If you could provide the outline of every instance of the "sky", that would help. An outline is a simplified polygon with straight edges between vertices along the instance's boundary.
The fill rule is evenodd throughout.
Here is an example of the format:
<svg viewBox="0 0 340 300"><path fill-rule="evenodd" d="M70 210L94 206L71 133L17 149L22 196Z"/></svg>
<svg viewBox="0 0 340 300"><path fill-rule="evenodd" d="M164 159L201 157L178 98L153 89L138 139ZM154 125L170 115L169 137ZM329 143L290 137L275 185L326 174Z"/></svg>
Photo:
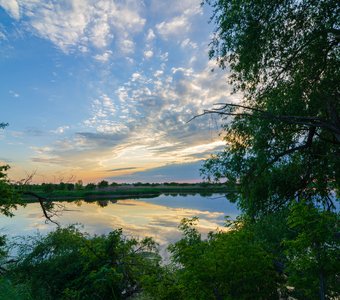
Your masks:
<svg viewBox="0 0 340 300"><path fill-rule="evenodd" d="M19 180L34 172L34 182L56 182L81 179L85 182L96 182L102 179L121 182L156 182L173 181L190 182L201 181L199 170L203 160L225 147L220 134L220 120L207 116L187 121L215 103L238 101L237 95L231 95L231 88L227 81L227 71L219 69L214 61L209 60L208 51L215 24L209 23L211 8L200 5L201 0L115 0L69 0L65 1L13 0L0 0L0 122L8 122L9 126L0 132L0 162L11 165L10 175L12 179Z"/></svg>

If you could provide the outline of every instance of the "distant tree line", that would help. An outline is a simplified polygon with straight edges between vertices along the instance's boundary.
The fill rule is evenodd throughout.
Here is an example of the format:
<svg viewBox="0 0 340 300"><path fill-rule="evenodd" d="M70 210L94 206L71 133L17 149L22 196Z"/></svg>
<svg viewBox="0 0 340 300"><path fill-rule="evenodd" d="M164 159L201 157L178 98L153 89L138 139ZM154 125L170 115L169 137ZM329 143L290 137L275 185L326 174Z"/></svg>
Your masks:
<svg viewBox="0 0 340 300"><path fill-rule="evenodd" d="M195 186L203 188L208 187L224 186L224 183L213 183L209 182L191 183L166 182L162 183L144 183L140 182L134 183L125 183L109 182L105 180L101 180L100 182L96 183L91 183L83 184L82 180L79 180L75 183L63 183L65 182L56 183L26 184L24 189L30 191L41 191L45 193L51 193L54 191L77 191L86 190L90 191L104 189L111 187L122 187L126 186L135 187L158 187L162 186L167 187L190 187ZM19 190L23 189L22 185L13 183L12 185L14 189Z"/></svg>

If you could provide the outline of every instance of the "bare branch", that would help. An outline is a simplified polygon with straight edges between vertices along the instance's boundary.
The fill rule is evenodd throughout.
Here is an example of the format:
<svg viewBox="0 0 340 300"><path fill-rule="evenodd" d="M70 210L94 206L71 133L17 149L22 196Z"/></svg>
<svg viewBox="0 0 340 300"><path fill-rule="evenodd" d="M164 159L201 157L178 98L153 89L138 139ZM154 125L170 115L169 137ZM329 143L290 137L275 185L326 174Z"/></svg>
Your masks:
<svg viewBox="0 0 340 300"><path fill-rule="evenodd" d="M205 115L212 114L217 114L221 116L230 116L249 117L260 118L283 122L288 124L303 125L309 127L315 127L322 128L331 132L336 138L337 143L340 143L338 136L340 136L340 126L333 122L328 122L327 120L317 117L304 116L286 115L276 115L270 112L266 111L260 109L238 104L228 103L217 103L216 105L221 106L216 108L208 110L204 110L201 114L195 116L186 122L188 123L197 118ZM234 112L233 108L234 109L238 109L236 108L242 109L242 112Z"/></svg>
<svg viewBox="0 0 340 300"><path fill-rule="evenodd" d="M24 191L23 194L23 195L32 196L38 199L40 205L44 215L47 221L49 221L55 224L59 227L60 225L59 223L53 220L52 219L53 216L57 215L57 212L53 210L46 208L45 203L43 202L47 202L50 201L46 198L36 194L36 193L28 191Z"/></svg>

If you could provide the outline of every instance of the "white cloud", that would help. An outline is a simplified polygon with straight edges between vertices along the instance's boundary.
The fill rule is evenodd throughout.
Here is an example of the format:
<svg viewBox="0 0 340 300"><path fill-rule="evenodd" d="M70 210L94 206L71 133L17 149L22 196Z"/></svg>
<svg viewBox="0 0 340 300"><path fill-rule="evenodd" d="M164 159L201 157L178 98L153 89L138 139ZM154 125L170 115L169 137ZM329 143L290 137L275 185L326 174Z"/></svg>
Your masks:
<svg viewBox="0 0 340 300"><path fill-rule="evenodd" d="M146 50L148 51L144 51L144 57L148 59L152 57L153 55L153 51L151 50Z"/></svg>
<svg viewBox="0 0 340 300"><path fill-rule="evenodd" d="M201 4L202 0L172 0L170 6L169 3L171 2L167 1L151 0L152 4L151 6L153 11L157 13L161 11L164 15L169 16L181 14L185 13L185 14L189 16L197 14L202 12Z"/></svg>
<svg viewBox="0 0 340 300"><path fill-rule="evenodd" d="M126 40L121 40L120 43L120 49L123 54L130 54L134 52L135 45L133 41L128 39L124 39Z"/></svg>
<svg viewBox="0 0 340 300"><path fill-rule="evenodd" d="M161 60L164 62L168 61L169 53L167 52L163 53L160 55Z"/></svg>
<svg viewBox="0 0 340 300"><path fill-rule="evenodd" d="M112 114L114 114L116 110L115 111L114 105L111 99L105 94L103 94L102 97L102 102L103 106L106 110Z"/></svg>
<svg viewBox="0 0 340 300"><path fill-rule="evenodd" d="M114 102L107 94L103 93L100 97L92 101L92 117L84 121L85 126L92 128L94 128L98 131L103 131L104 129L103 128L109 127L113 128L113 124L117 124L111 120L114 118L116 112L116 108Z"/></svg>
<svg viewBox="0 0 340 300"><path fill-rule="evenodd" d="M151 29L149 29L147 33L146 40L149 42L153 40L156 36L153 30Z"/></svg>
<svg viewBox="0 0 340 300"><path fill-rule="evenodd" d="M73 138L64 139L54 144L52 148L47 154L53 162L64 166L68 164L77 165L85 175L87 169L105 170L127 162L142 169L156 167L165 164L191 162L207 158L212 151L223 148L224 143L219 141L217 120L212 122L210 118L203 118L186 123L190 119L206 108L211 108L213 103L225 101L227 90L224 77L218 72L210 73L211 66L209 62L204 68L194 71L186 66L174 68L168 67L164 69L133 72L128 81L117 87L114 95L103 94L92 102L91 117L83 122L84 129Z"/></svg>
<svg viewBox="0 0 340 300"><path fill-rule="evenodd" d="M19 5L17 1L15 0L0 0L0 7L4 7L2 8L7 11L8 14L12 17L17 20L20 18L20 14Z"/></svg>
<svg viewBox="0 0 340 300"><path fill-rule="evenodd" d="M90 35L89 36L92 43L95 47L100 48L104 48L108 45L109 41L113 38L113 33L112 35L110 25L108 21L108 16L105 14L99 18L94 20L93 23L94 23L90 31Z"/></svg>
<svg viewBox="0 0 340 300"><path fill-rule="evenodd" d="M189 38L186 39L181 42L181 47L185 48L186 47L190 47L194 49L198 48L197 47L197 43L192 42Z"/></svg>
<svg viewBox="0 0 340 300"><path fill-rule="evenodd" d="M118 45L122 46L122 52L127 53L131 52L133 43L132 38L135 32L140 32L143 28L146 20L140 16L141 4L125 0L117 2L105 0L80 0L58 1L46 0L48 1L26 0L0 0L0 5L14 18L18 20L21 16L25 18L25 29L41 37L49 40L59 48L66 53L77 50L83 52L87 52L90 46L100 49L106 49L114 39L118 41Z"/></svg>
<svg viewBox="0 0 340 300"><path fill-rule="evenodd" d="M109 50L107 51L102 54L98 54L94 56L95 59L101 62L107 62L111 56L112 55L112 51Z"/></svg>
<svg viewBox="0 0 340 300"><path fill-rule="evenodd" d="M52 133L59 134L63 134L66 130L70 128L70 127L66 125L67 126L61 126L55 129L56 130L51 130Z"/></svg>
<svg viewBox="0 0 340 300"><path fill-rule="evenodd" d="M154 72L153 76L154 74L154 77L161 77L159 76L163 75L164 71L162 70L156 70L158 71Z"/></svg>
<svg viewBox="0 0 340 300"><path fill-rule="evenodd" d="M142 75L140 73L134 72L136 73L133 73L131 77L131 81L136 81L142 78Z"/></svg>
<svg viewBox="0 0 340 300"><path fill-rule="evenodd" d="M190 24L187 17L185 15L181 15L181 16L174 17L173 19L167 22L164 21L156 25L156 28L158 32L162 37L166 39L174 35L180 35L190 30Z"/></svg>

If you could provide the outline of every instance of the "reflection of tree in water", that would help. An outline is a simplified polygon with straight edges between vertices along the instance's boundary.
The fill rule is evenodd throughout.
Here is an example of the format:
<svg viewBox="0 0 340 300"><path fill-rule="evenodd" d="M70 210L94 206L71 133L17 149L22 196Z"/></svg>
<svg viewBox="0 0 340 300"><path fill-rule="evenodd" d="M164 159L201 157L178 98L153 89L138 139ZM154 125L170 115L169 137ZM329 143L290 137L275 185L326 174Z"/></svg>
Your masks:
<svg viewBox="0 0 340 300"><path fill-rule="evenodd" d="M112 199L114 200L100 200L96 201L96 204L101 207L105 207L109 205L108 204L109 202L113 204L117 203L118 200L116 199Z"/></svg>
<svg viewBox="0 0 340 300"><path fill-rule="evenodd" d="M84 201L78 199L73 201L71 201L75 203L77 207L81 207L82 206L82 202Z"/></svg>
<svg viewBox="0 0 340 300"><path fill-rule="evenodd" d="M106 207L108 205L108 201L106 200L98 200L100 201L96 201L96 204L101 207Z"/></svg>

